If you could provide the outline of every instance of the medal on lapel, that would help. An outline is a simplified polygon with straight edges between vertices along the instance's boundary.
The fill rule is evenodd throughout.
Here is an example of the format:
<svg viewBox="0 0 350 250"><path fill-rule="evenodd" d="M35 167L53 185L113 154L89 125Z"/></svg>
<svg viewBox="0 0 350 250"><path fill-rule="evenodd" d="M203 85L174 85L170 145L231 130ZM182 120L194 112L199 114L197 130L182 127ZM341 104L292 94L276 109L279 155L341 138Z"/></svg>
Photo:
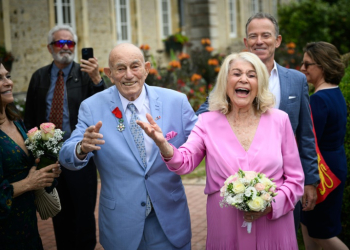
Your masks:
<svg viewBox="0 0 350 250"><path fill-rule="evenodd" d="M124 122L123 124L124 120L122 118L122 113L117 106L112 112L116 117L117 118L119 119L119 123L117 127L117 130L120 132L124 131L125 127Z"/></svg>

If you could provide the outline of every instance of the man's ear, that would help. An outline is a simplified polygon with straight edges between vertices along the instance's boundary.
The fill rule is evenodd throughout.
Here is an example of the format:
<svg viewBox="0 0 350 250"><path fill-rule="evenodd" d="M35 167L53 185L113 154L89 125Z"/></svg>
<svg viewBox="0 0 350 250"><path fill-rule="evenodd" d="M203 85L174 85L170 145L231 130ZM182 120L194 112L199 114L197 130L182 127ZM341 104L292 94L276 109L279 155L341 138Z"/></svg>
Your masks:
<svg viewBox="0 0 350 250"><path fill-rule="evenodd" d="M247 51L248 49L248 43L247 38L244 37L244 43L246 47Z"/></svg>
<svg viewBox="0 0 350 250"><path fill-rule="evenodd" d="M282 40L282 36L280 35L279 34L276 40L276 43L275 48L278 48L281 44Z"/></svg>
<svg viewBox="0 0 350 250"><path fill-rule="evenodd" d="M151 63L148 61L146 62L145 63L145 68L146 74L147 76L151 67Z"/></svg>
<svg viewBox="0 0 350 250"><path fill-rule="evenodd" d="M110 68L107 67L103 69L105 74L111 81L113 84L113 81L111 77L111 72Z"/></svg>
<svg viewBox="0 0 350 250"><path fill-rule="evenodd" d="M111 72L110 68L106 67L104 68L104 72L109 78L111 74Z"/></svg>

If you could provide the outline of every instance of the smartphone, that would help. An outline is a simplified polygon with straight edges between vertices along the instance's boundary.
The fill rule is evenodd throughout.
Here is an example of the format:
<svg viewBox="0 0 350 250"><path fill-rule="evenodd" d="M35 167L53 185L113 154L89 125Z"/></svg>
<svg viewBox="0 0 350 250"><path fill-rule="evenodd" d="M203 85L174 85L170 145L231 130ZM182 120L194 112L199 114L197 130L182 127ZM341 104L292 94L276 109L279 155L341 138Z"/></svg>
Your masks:
<svg viewBox="0 0 350 250"><path fill-rule="evenodd" d="M93 48L82 48L82 59L87 60L90 58L93 58Z"/></svg>

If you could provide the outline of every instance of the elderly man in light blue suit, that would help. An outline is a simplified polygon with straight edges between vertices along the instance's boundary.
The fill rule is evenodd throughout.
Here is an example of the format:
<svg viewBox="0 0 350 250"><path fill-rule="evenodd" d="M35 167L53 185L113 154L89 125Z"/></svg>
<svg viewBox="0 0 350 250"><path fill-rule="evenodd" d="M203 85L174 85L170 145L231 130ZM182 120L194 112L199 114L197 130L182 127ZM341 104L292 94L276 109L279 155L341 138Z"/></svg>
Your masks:
<svg viewBox="0 0 350 250"><path fill-rule="evenodd" d="M172 144L178 147L185 142L195 123L197 118L185 95L172 90L156 87L151 87L144 83L150 68L150 62L145 62L141 51L132 44L124 43L116 46L111 52L109 58L109 68L105 68L105 73L115 85L85 100L80 106L78 123L70 138L64 144L60 152L59 160L62 165L71 170L78 170L84 167L92 156L100 173L101 187L99 211L100 244L107 250L121 249L125 250L148 249L191 249L191 230L189 210L183 185L179 176L169 171L162 160L159 150L151 139L146 135L137 131L135 120L147 121L145 113L150 113Z"/></svg>
<svg viewBox="0 0 350 250"><path fill-rule="evenodd" d="M298 71L285 68L279 65L274 61L275 49L279 47L283 38L279 33L278 23L274 17L265 13L257 13L248 19L246 26L246 38L244 38L244 42L247 49L258 56L265 65L270 73L269 84L270 91L275 95L276 101L275 107L288 113L289 117L298 145L299 153L305 176L305 181L304 194L302 199L302 203L298 203L294 211L295 227L297 232L299 227L300 215L300 205L304 211L309 211L314 209L317 197L316 188L319 182L317 156L315 148L315 140L312 128L312 123L310 113L308 87L305 75ZM196 113L198 115L207 111L208 105L207 100L199 109Z"/></svg>

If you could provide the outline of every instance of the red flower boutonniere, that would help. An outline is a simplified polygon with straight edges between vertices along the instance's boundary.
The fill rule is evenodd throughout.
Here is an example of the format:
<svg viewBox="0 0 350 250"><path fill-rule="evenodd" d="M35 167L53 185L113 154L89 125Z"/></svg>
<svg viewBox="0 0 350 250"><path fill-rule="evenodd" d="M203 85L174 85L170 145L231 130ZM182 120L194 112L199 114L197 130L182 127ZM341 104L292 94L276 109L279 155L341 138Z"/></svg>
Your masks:
<svg viewBox="0 0 350 250"><path fill-rule="evenodd" d="M112 112L116 117L117 118L119 119L119 123L117 127L118 131L120 132L124 131L125 127L124 123L123 125L124 120L122 118L122 112L120 111L118 107L116 107Z"/></svg>

